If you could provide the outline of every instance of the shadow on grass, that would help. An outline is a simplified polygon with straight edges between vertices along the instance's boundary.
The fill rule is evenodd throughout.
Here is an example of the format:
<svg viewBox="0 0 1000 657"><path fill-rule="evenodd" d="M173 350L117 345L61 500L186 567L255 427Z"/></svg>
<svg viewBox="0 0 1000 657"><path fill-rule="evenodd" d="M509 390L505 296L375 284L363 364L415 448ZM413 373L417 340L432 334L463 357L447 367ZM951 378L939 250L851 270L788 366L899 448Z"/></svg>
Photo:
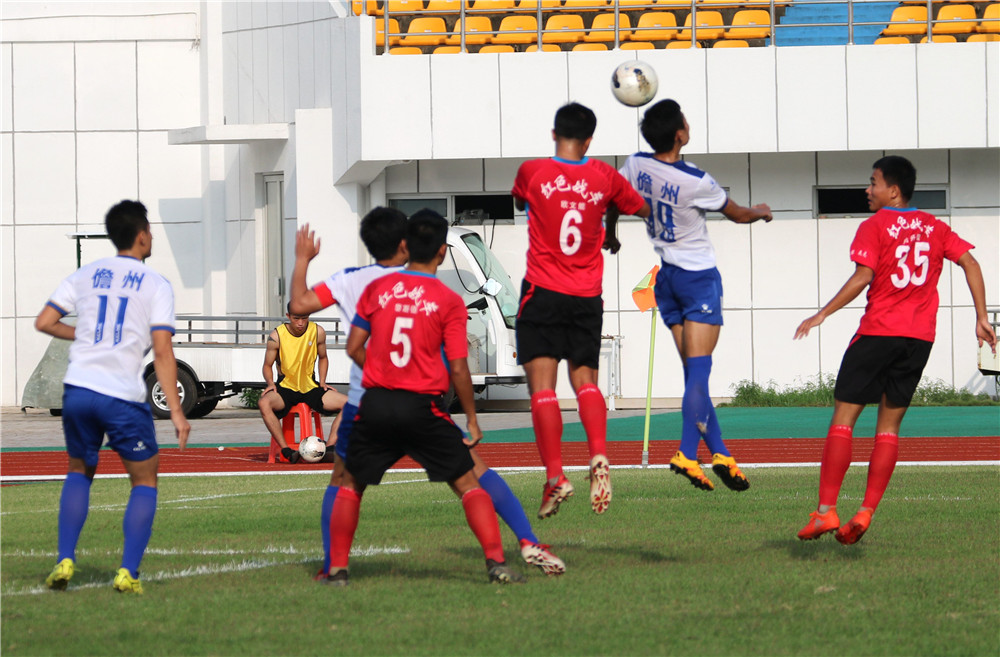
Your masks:
<svg viewBox="0 0 1000 657"><path fill-rule="evenodd" d="M785 550L790 558L805 561L812 561L832 557L852 561L862 558L865 551L863 547L857 546L843 546L830 536L810 541L802 541L793 536L787 539L773 539L762 542L763 547L774 550Z"/></svg>

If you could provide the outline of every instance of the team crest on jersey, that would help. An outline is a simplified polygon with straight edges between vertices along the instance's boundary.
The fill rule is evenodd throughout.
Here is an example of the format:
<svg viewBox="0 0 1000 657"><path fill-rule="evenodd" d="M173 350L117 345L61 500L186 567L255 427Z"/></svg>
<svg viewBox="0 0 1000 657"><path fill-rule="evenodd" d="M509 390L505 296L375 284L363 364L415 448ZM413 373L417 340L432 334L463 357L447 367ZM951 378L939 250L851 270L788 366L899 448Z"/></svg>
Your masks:
<svg viewBox="0 0 1000 657"><path fill-rule="evenodd" d="M599 203L603 197L603 192L592 192L588 191L588 180L580 180L570 183L564 175L560 174L555 180L540 184L540 190L547 199L551 197L556 191L563 192L573 192L581 196L585 202Z"/></svg>
<svg viewBox="0 0 1000 657"><path fill-rule="evenodd" d="M899 216L894 224L887 227L888 234L894 239L898 238L902 230L915 230L923 233L929 238L935 227L929 223L925 226L919 217L915 217L908 221L904 216Z"/></svg>

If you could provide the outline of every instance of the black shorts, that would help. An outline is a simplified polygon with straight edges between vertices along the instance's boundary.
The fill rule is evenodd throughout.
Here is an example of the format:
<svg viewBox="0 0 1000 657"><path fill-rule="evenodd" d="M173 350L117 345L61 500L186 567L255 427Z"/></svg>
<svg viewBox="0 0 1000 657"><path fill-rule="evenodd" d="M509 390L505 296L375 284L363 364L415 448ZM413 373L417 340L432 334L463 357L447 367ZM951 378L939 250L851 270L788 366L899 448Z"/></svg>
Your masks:
<svg viewBox="0 0 1000 657"><path fill-rule="evenodd" d="M597 369L599 365L603 316L603 301L600 295L589 297L581 297L554 292L525 281L522 284L520 305L516 323L517 361L522 365L538 357L550 357L560 360L564 359L576 366L583 366Z"/></svg>
<svg viewBox="0 0 1000 657"><path fill-rule="evenodd" d="M853 404L872 404L880 402L883 394L895 406L908 407L921 378L923 371L934 343L913 338L886 336L855 335L844 355L837 379L834 394L836 400Z"/></svg>
<svg viewBox="0 0 1000 657"><path fill-rule="evenodd" d="M387 470L405 455L411 457L425 469L431 481L453 481L473 469L473 460L463 439L463 433L445 410L441 396L415 393L410 391L373 388L366 391L355 420L347 451L346 468L358 482L364 485L377 485Z"/></svg>
<svg viewBox="0 0 1000 657"><path fill-rule="evenodd" d="M284 409L275 412L275 416L279 419L284 418L291 410L295 406L300 403L306 403L309 407L318 412L324 414L329 414L324 409L322 399L326 391L319 387L313 389L305 393L294 391L284 387L279 384L274 387L284 402Z"/></svg>

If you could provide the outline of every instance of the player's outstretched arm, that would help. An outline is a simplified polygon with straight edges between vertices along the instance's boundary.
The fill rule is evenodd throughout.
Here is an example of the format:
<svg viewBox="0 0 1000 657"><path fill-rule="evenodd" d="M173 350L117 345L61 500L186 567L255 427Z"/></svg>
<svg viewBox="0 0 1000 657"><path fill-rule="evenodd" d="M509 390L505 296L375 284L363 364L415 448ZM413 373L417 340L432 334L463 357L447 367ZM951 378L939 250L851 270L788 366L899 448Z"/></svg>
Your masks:
<svg viewBox="0 0 1000 657"><path fill-rule="evenodd" d="M620 215L620 211L615 203L609 203L606 208L605 215L605 238L601 248L609 251L612 254L617 254L621 247L620 242L617 237L617 223Z"/></svg>
<svg viewBox="0 0 1000 657"><path fill-rule="evenodd" d="M985 285L980 266L977 261L968 250L958 259L957 264L963 268L973 300L976 312L976 333L979 346L985 342L990 345L992 350L996 353L997 338L994 330L987 316L985 296Z"/></svg>
<svg viewBox="0 0 1000 657"><path fill-rule="evenodd" d="M811 329L820 325L829 316L857 297L870 283L874 275L874 270L866 266L858 264L854 273L835 296L816 314L803 321L796 330L793 339L800 339L806 337Z"/></svg>
<svg viewBox="0 0 1000 657"><path fill-rule="evenodd" d="M735 223L744 224L753 223L761 219L770 222L773 218L770 208L767 204L758 204L751 207L745 207L735 203L730 199L722 210L722 214Z"/></svg>
<svg viewBox="0 0 1000 657"><path fill-rule="evenodd" d="M54 337L71 341L75 339L75 327L68 325L61 321L63 317L61 313L51 306L46 305L36 318L35 323L36 330Z"/></svg>
<svg viewBox="0 0 1000 657"><path fill-rule="evenodd" d="M265 387L262 396L275 389L273 366L277 359L279 352L279 336L275 328L268 337L262 371Z"/></svg>
<svg viewBox="0 0 1000 657"><path fill-rule="evenodd" d="M292 274L289 301L291 313L301 315L310 314L324 308L317 294L307 286L306 278L309 262L318 255L320 248L320 241L310 229L309 224L305 224L296 232L295 257L295 263Z"/></svg>
<svg viewBox="0 0 1000 657"><path fill-rule="evenodd" d="M352 325L348 337L346 349L348 355L359 367L363 368L366 360L366 352L365 345L371 332L356 326Z"/></svg>
<svg viewBox="0 0 1000 657"><path fill-rule="evenodd" d="M480 442L483 436L482 432L479 426L475 408L473 390L467 358L456 358L449 361L452 383L463 412L466 416L468 436L465 441L469 446L473 446Z"/></svg>
<svg viewBox="0 0 1000 657"><path fill-rule="evenodd" d="M166 397L167 404L170 409L171 420L174 425L179 447L182 451L187 443L190 430L190 425L182 410L180 399L177 389L177 367L172 345L172 335L170 331L164 330L153 330L152 335L152 347L154 355L154 369L161 388Z"/></svg>

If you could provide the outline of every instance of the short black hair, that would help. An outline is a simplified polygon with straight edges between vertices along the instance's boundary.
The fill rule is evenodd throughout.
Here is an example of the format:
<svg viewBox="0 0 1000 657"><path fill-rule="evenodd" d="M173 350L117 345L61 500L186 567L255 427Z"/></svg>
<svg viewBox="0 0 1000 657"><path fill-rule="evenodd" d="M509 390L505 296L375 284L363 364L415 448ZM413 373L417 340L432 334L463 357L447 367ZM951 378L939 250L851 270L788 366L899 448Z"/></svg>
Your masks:
<svg viewBox="0 0 1000 657"><path fill-rule="evenodd" d="M671 151L675 146L677 132L684 128L684 117L678 103L670 98L658 102L646 110L640 126L641 134L657 154Z"/></svg>
<svg viewBox="0 0 1000 657"><path fill-rule="evenodd" d="M429 263L434 259L442 245L447 242L448 223L442 216L433 210L424 208L410 217L408 224L406 237L410 261L422 264Z"/></svg>
<svg viewBox="0 0 1000 657"><path fill-rule="evenodd" d="M586 141L592 137L596 128L597 119L593 111L589 108L579 103L571 102L559 108L555 114L554 131L557 137Z"/></svg>
<svg viewBox="0 0 1000 657"><path fill-rule="evenodd" d="M407 218L405 214L398 209L380 206L375 208L365 215L360 224L360 236L371 256L377 261L389 259L395 255L400 243L406 236Z"/></svg>
<svg viewBox="0 0 1000 657"><path fill-rule="evenodd" d="M140 201L123 200L108 210L105 219L105 226L108 236L118 251L130 250L134 245L136 238L141 231L150 229L146 207Z"/></svg>
<svg viewBox="0 0 1000 657"><path fill-rule="evenodd" d="M916 181L916 170L912 163L904 157L895 155L890 155L881 158L873 164L871 168L881 170L883 178L888 185L896 185L907 203L912 197Z"/></svg>

